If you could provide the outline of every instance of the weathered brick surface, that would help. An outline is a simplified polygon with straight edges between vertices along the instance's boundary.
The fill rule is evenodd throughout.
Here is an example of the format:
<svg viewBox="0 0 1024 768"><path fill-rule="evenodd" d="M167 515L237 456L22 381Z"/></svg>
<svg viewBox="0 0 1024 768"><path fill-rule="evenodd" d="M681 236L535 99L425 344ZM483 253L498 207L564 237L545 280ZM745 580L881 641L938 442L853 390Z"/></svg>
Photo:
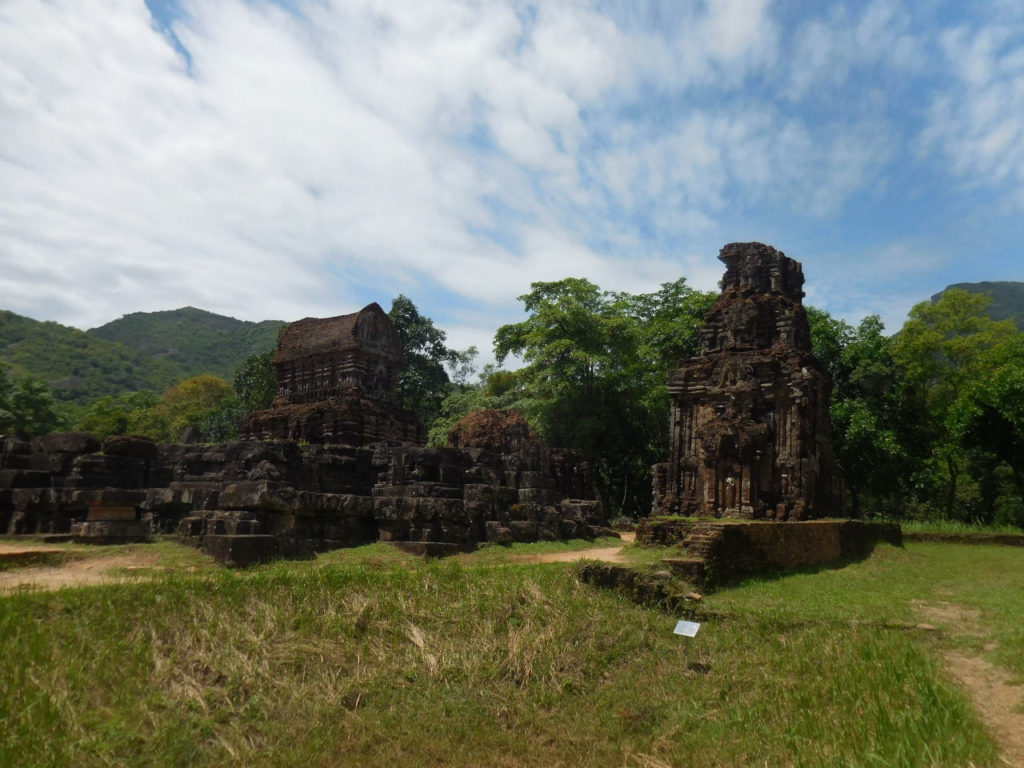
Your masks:
<svg viewBox="0 0 1024 768"><path fill-rule="evenodd" d="M356 313L330 318L307 318L287 326L282 333L274 359L279 391L270 409L250 414L242 424L243 434L256 439L290 440L363 446L379 443L397 445L423 443L424 432L413 414L399 406L394 389L403 360L401 341L387 314L374 302Z"/></svg>
<svg viewBox="0 0 1024 768"><path fill-rule="evenodd" d="M802 522L681 520L653 518L642 522L637 531L637 542L647 545L678 546L680 555L665 562L692 578L697 574L708 583L721 583L743 576L774 571L828 565L866 557L880 541L901 546L902 536L899 524L846 520L819 520Z"/></svg>
<svg viewBox="0 0 1024 768"><path fill-rule="evenodd" d="M67 453L69 444L92 450L99 444L76 436L75 441L50 440L54 453L32 453L32 446L19 441L0 441L0 446L13 452L0 454L47 466L51 470L0 470L0 522L7 533L73 533L93 541L117 540L117 521L94 516L98 508L120 509L123 541L140 538L139 527L148 533L174 533L200 547L208 536L273 536L280 540L273 557L378 540L448 543L463 548L487 541L499 543L593 536L595 527L606 525L600 503L593 499L567 499L556 488L566 463L557 464L556 455L539 444L527 445L518 456L482 449L300 445L289 441L245 441L212 445L154 445L133 437L113 453ZM248 558L222 541L210 550L229 563ZM574 482L592 496L586 484Z"/></svg>
<svg viewBox="0 0 1024 768"><path fill-rule="evenodd" d="M667 462L654 467L654 514L758 519L799 520L824 516L831 510L833 478L828 405L831 386L829 375L811 352L810 330L802 303L804 279L800 263L761 243L734 243L724 247L719 258L726 264L722 294L709 311L701 333L701 354L684 362L669 376L671 452Z"/></svg>
<svg viewBox="0 0 1024 768"><path fill-rule="evenodd" d="M489 412L463 423L457 434L466 447L428 448L420 446L423 431L411 414L398 407L394 386L402 361L401 341L386 314L375 303L352 315L301 321L285 328L275 358L279 392L270 410L251 415L242 426L250 440L212 445L190 444L157 445L143 437L111 436L102 445L86 434L52 435L33 444L0 435L0 524L10 533L66 532L87 515L100 526L76 525L75 530L85 538L93 528L111 536L113 520L92 517L94 502L82 495L103 490L137 491L135 499L120 506L126 530L136 522L154 532L177 532L184 540L206 548L224 563L239 563L272 556L287 556L374 540L432 542L464 548L483 541L506 542L594 535L594 526L606 525L600 505L594 499L583 460L571 452L553 451L539 442L517 413Z"/></svg>

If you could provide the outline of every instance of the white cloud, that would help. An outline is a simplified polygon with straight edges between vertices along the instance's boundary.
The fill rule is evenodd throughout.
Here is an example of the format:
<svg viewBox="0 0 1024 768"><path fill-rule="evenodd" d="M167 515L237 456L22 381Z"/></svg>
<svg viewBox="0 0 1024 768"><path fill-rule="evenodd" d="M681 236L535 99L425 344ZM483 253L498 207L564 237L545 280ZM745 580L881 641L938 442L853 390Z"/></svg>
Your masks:
<svg viewBox="0 0 1024 768"><path fill-rule="evenodd" d="M187 61L139 0L6 0L0 18L0 287L3 307L88 328L130 311L193 305L251 320L336 314L404 291L430 316L452 318L459 342L488 349L493 328L521 317L515 299L533 281L583 275L605 288L646 292L684 272L697 287L712 288L722 272L715 256L723 242L778 233L780 243L809 222L860 227L842 218L852 201L881 194L910 134L901 99L919 86L929 44L914 17L896 0L876 0L864 7L805 13L787 26L789 6L764 0L724 0L704 3L463 0L297 0L295 12L265 0L187 0L172 32L190 54ZM965 62L960 77L932 103L929 145L950 159L952 172L977 182L1021 189L1022 58L1011 24L1003 37L968 26L943 38L945 56ZM894 99L888 83L908 81Z"/></svg>
<svg viewBox="0 0 1024 768"><path fill-rule="evenodd" d="M794 101L806 99L812 91L817 97L830 100L850 98L849 84L858 72L883 64L893 80L888 85L898 90L899 78L924 69L927 65L926 43L916 35L911 23L912 17L899 0L873 0L857 13L845 5L825 4L826 16L807 19L796 26L787 59L790 67L787 95Z"/></svg>
<svg viewBox="0 0 1024 768"><path fill-rule="evenodd" d="M977 28L960 27L947 31L940 40L953 81L951 87L937 95L931 105L928 124L921 136L922 151L937 151L948 161L951 172L970 185L993 188L1001 192L1007 205L1020 209L1024 207L1024 18L1018 17L1016 23L1003 22Z"/></svg>

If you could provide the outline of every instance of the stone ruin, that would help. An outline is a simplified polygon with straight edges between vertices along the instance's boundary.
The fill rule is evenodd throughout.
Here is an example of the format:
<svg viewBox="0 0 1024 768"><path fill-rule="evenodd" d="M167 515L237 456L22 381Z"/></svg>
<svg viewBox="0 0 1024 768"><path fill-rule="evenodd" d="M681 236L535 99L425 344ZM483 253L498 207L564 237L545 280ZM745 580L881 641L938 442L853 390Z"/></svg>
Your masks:
<svg viewBox="0 0 1024 768"><path fill-rule="evenodd" d="M701 354L680 364L669 376L671 451L668 461L655 466L653 514L776 520L803 520L828 514L832 503L829 401L832 380L812 352L809 326L802 302L804 279L800 263L762 243L733 243L722 248L719 258L726 264L721 296L709 311L700 334Z"/></svg>
<svg viewBox="0 0 1024 768"><path fill-rule="evenodd" d="M422 429L396 404L394 387L402 352L386 315L375 303L351 316L298 322L283 332L275 360L280 391L271 409L254 414L244 423L250 439L222 444L156 444L142 437L114 436L101 443L86 433L53 434L30 441L0 436L0 533L73 536L81 540L106 542L144 539L153 533L176 534L228 565L243 565L277 556L294 556L381 540L424 554L447 554L485 542L504 543L592 537L608 522L590 486L586 464L576 454L544 447L517 413L495 412L472 413L451 432L452 447L430 448L418 444Z"/></svg>
<svg viewBox="0 0 1024 768"><path fill-rule="evenodd" d="M307 318L291 324L283 330L273 359L278 383L278 393L270 409L251 413L240 427L246 438L306 441L312 443L333 443L358 446L378 443L415 445L423 442L424 432L415 415L399 406L396 400L396 384L404 360L401 341L388 316L378 304L372 303L356 313L323 319Z"/></svg>

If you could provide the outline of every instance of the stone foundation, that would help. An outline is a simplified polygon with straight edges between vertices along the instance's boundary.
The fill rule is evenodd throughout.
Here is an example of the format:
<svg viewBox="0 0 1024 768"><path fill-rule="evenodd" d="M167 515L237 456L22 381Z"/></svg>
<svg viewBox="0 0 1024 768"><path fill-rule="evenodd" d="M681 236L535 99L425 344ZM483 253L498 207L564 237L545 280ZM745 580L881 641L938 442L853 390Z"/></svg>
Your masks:
<svg viewBox="0 0 1024 768"><path fill-rule="evenodd" d="M569 456L530 442L509 453L480 447L463 449L389 446L303 445L290 441L245 441L213 445L158 445L141 438L112 437L101 445L88 435L54 435L32 442L0 437L0 532L15 534L74 534L82 540L108 543L146 538L153 533L174 533L228 565L244 565L274 557L298 557L329 549L380 541L416 543L414 548L432 554L471 548L482 542L505 543L543 539L592 538L607 523L598 500L569 498L563 488L591 493L584 472Z"/></svg>
<svg viewBox="0 0 1024 768"><path fill-rule="evenodd" d="M636 542L646 545L678 546L679 556L665 559L666 564L682 576L696 583L721 584L742 577L777 571L832 565L866 557L878 543L885 542L898 546L903 545L899 524L856 521L757 522L704 520L669 518L649 518L638 526Z"/></svg>

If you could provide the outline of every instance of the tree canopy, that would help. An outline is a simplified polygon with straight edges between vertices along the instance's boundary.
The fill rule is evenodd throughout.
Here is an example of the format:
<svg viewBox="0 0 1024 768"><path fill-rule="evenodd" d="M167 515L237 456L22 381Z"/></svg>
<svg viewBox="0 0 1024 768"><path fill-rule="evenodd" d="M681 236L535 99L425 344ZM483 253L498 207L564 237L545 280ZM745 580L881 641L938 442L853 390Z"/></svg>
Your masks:
<svg viewBox="0 0 1024 768"><path fill-rule="evenodd" d="M441 402L451 393L453 383L461 383L472 373L472 362L477 352L473 347L460 351L446 346L447 333L435 326L431 319L420 314L414 303L401 293L392 302L388 315L401 340L405 361L399 377L397 392L403 406L417 414L423 424L429 426L441 415Z"/></svg>
<svg viewBox="0 0 1024 768"><path fill-rule="evenodd" d="M0 362L0 434L12 432L29 437L43 435L62 427L65 421L58 412L56 402L44 383L31 377L11 377L9 366Z"/></svg>
<svg viewBox="0 0 1024 768"><path fill-rule="evenodd" d="M692 290L683 279L663 284L658 292L637 295L604 291L584 278L568 278L561 281L532 283L530 292L519 297L529 317L524 321L499 327L495 337L495 355L501 363L511 354L520 357L526 365L514 374L515 385L526 416L544 440L553 446L578 449L588 461L596 487L612 514L643 515L649 510L651 492L650 467L664 455L667 440L668 399L666 385L667 373L678 358L696 351L696 333L714 296Z"/></svg>

